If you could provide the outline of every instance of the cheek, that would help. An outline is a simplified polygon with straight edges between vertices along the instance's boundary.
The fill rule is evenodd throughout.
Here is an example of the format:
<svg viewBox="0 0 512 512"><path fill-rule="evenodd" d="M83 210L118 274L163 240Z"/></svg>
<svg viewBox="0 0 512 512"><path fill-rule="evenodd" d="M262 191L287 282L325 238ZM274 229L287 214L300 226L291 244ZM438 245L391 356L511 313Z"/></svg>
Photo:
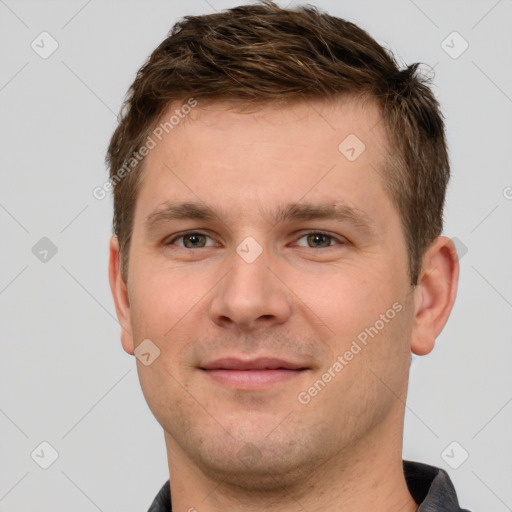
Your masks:
<svg viewBox="0 0 512 512"><path fill-rule="evenodd" d="M313 407L328 410L341 422L345 422L349 418L353 427L358 428L358 418L366 418L371 421L382 418L394 407L399 406L396 398L405 400L410 351L408 347L408 337L410 333L410 323L404 310L394 303L396 308L388 307L368 313L365 309L353 314L353 321L344 321L341 317L336 325L337 335L329 341L332 355L325 365L321 374L315 377L310 384L323 389L323 384L318 382L318 378L327 383ZM380 318L381 312L386 320Z"/></svg>
<svg viewBox="0 0 512 512"><path fill-rule="evenodd" d="M365 342L359 344L362 349L359 355L360 359L360 370L368 385L368 395L375 402L381 400L390 404L400 397L405 399L410 357L410 340L412 324L410 307L402 298L384 305L382 310L373 312L372 317L368 318L368 323L356 336L357 342L361 339ZM389 301L398 297L389 297Z"/></svg>
<svg viewBox="0 0 512 512"><path fill-rule="evenodd" d="M191 348L203 334L207 332L209 291L213 286L204 274L200 276L196 273L192 276L184 271L166 271L140 272L132 282L130 302L132 325L135 347L147 338L154 342L160 351L159 357L150 366L138 369L142 384L146 383L149 389L158 389L164 384L173 387L174 378L181 383L186 383L189 376L190 367L196 362L191 356ZM140 370L152 368L154 364L155 372L145 372Z"/></svg>
<svg viewBox="0 0 512 512"><path fill-rule="evenodd" d="M140 272L133 280L130 290L130 304L133 328L138 331L139 335L150 337L162 338L166 336L180 320L193 313L193 305L199 302L204 293L193 280L185 278L183 273L163 271L154 271L150 272Z"/></svg>
<svg viewBox="0 0 512 512"><path fill-rule="evenodd" d="M315 274L305 272L294 275L290 282L290 287L325 323L330 329L332 335L341 340L356 335L367 327L372 326L399 298L398 290L383 278L384 270L380 265L373 266L356 262L339 265ZM393 310L389 316L393 316Z"/></svg>
<svg viewBox="0 0 512 512"><path fill-rule="evenodd" d="M312 282L305 282L297 291L297 295L308 298L308 305L322 320L328 330L323 340L328 349L329 357L324 363L327 370L341 357L345 378L347 383L360 380L362 371L370 371L369 381L375 380L372 371L392 381L397 372L403 375L402 370L407 367L410 353L410 338L412 326L411 308L401 283L397 280L386 278L382 270L377 267L362 269L343 269L331 278L329 288L323 293L313 292L315 288ZM345 379L337 379L341 383ZM398 385L398 380L392 386Z"/></svg>

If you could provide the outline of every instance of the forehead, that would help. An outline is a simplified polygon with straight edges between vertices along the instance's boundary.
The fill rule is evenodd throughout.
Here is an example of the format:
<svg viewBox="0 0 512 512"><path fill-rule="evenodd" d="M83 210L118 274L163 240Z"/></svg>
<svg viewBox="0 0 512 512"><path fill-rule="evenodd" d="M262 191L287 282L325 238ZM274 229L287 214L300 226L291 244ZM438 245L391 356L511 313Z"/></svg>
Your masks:
<svg viewBox="0 0 512 512"><path fill-rule="evenodd" d="M314 136L325 136L328 132L336 138L342 135L344 128L358 132L361 137L381 139L385 139L384 123L381 109L376 100L369 97L364 98L352 95L348 95L330 99L300 99L268 101L264 103L249 104L240 100L194 100L194 107L189 108L191 97L170 104L158 121L157 125L165 128L165 124L170 120L173 126L167 128L160 138L169 139L170 133L186 135L187 129L197 133L210 131L212 127L218 132L226 131L234 127L243 128L262 137L266 132L271 141L277 131L281 131L284 138L287 133L296 137L301 133L307 138ZM245 134L240 133L240 138Z"/></svg>
<svg viewBox="0 0 512 512"><path fill-rule="evenodd" d="M297 102L287 105L267 104L247 109L229 102L212 102L181 111L179 119L180 108L185 102L172 104L161 118L159 126L167 124L168 131L160 130L155 146L148 154L144 163L143 179L137 202L138 213L147 217L158 206L173 200L203 202L226 211L231 207L235 215L243 211L248 213L254 203L254 212L270 212L273 204L296 203L303 198L310 200L321 197L333 201L341 199L358 207L367 202L370 210L378 208L377 204L372 205L372 195L383 193L382 172L387 150L387 144L380 111L375 103L349 98L336 101L312 100ZM168 122L174 114L173 124Z"/></svg>

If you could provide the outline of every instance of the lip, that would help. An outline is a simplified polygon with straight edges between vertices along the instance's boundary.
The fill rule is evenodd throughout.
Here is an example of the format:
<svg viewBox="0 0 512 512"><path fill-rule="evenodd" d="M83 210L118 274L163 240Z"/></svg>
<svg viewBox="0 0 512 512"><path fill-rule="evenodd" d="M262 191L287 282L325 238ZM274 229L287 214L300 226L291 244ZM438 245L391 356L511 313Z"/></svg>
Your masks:
<svg viewBox="0 0 512 512"><path fill-rule="evenodd" d="M307 369L307 367L302 364L275 358L265 357L250 360L246 360L230 357L228 358L223 358L212 361L201 367L201 369L208 370L276 370L280 369L289 370L294 370Z"/></svg>
<svg viewBox="0 0 512 512"><path fill-rule="evenodd" d="M232 388L250 390L264 389L276 384L288 381L299 376L309 369L303 365L279 359L271 358L260 358L246 361L235 358L222 358L211 362L205 365L200 368L204 373L217 382Z"/></svg>

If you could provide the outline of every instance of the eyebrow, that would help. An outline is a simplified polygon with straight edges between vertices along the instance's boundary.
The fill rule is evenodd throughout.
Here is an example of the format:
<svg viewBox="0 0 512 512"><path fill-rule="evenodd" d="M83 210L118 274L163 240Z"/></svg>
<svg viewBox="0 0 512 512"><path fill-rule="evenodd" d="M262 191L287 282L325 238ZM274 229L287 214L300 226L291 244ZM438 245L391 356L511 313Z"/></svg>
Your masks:
<svg viewBox="0 0 512 512"><path fill-rule="evenodd" d="M330 202L328 203L291 203L280 205L271 213L265 212L270 221L276 224L293 221L303 221L323 219L327 220L331 219L341 222L346 222L368 234L374 234L375 225L364 211L343 202ZM145 229L149 232L155 230L161 225L174 220L222 220L222 211L218 212L213 208L203 203L191 202L166 202L163 207L158 208L148 215L145 221Z"/></svg>

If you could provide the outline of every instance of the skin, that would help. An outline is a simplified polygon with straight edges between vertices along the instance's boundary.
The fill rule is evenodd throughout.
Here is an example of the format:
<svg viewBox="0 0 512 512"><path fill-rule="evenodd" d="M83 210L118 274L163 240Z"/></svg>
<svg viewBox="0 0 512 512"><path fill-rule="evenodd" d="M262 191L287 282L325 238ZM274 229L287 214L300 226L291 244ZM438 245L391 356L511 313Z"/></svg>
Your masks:
<svg viewBox="0 0 512 512"><path fill-rule="evenodd" d="M240 112L221 102L198 106L151 150L145 162L143 182L136 204L127 283L120 275L118 240L113 236L110 245L109 278L122 333L122 347L130 355L144 339L150 339L161 353L148 367L137 360L138 374L147 403L164 430L169 466L173 510L230 511L413 511L418 507L409 493L403 475L401 454L404 413L411 353L428 354L449 317L456 296L459 268L455 247L448 237L437 237L425 255L417 287L409 285L407 249L399 215L384 188L381 173L387 144L376 105L346 99L335 102L309 101L281 107L266 105L256 111ZM246 359L266 355L302 363L309 370L262 390L232 389L213 380L197 367L227 355ZM341 200L365 213L374 226L371 234L348 222L329 219L297 220L276 224L268 216L280 203L317 203ZM402 308L306 405L296 398L321 378L364 329L374 325L397 302ZM216 220L170 220L150 233L145 230L145 218L168 201L194 201L207 204L219 212ZM351 162L337 148L349 134L356 134L367 148ZM250 235L263 249L257 260L247 263L235 250ZM172 235L191 230L208 236L182 239ZM307 238L315 230L327 231L331 237Z"/></svg>

